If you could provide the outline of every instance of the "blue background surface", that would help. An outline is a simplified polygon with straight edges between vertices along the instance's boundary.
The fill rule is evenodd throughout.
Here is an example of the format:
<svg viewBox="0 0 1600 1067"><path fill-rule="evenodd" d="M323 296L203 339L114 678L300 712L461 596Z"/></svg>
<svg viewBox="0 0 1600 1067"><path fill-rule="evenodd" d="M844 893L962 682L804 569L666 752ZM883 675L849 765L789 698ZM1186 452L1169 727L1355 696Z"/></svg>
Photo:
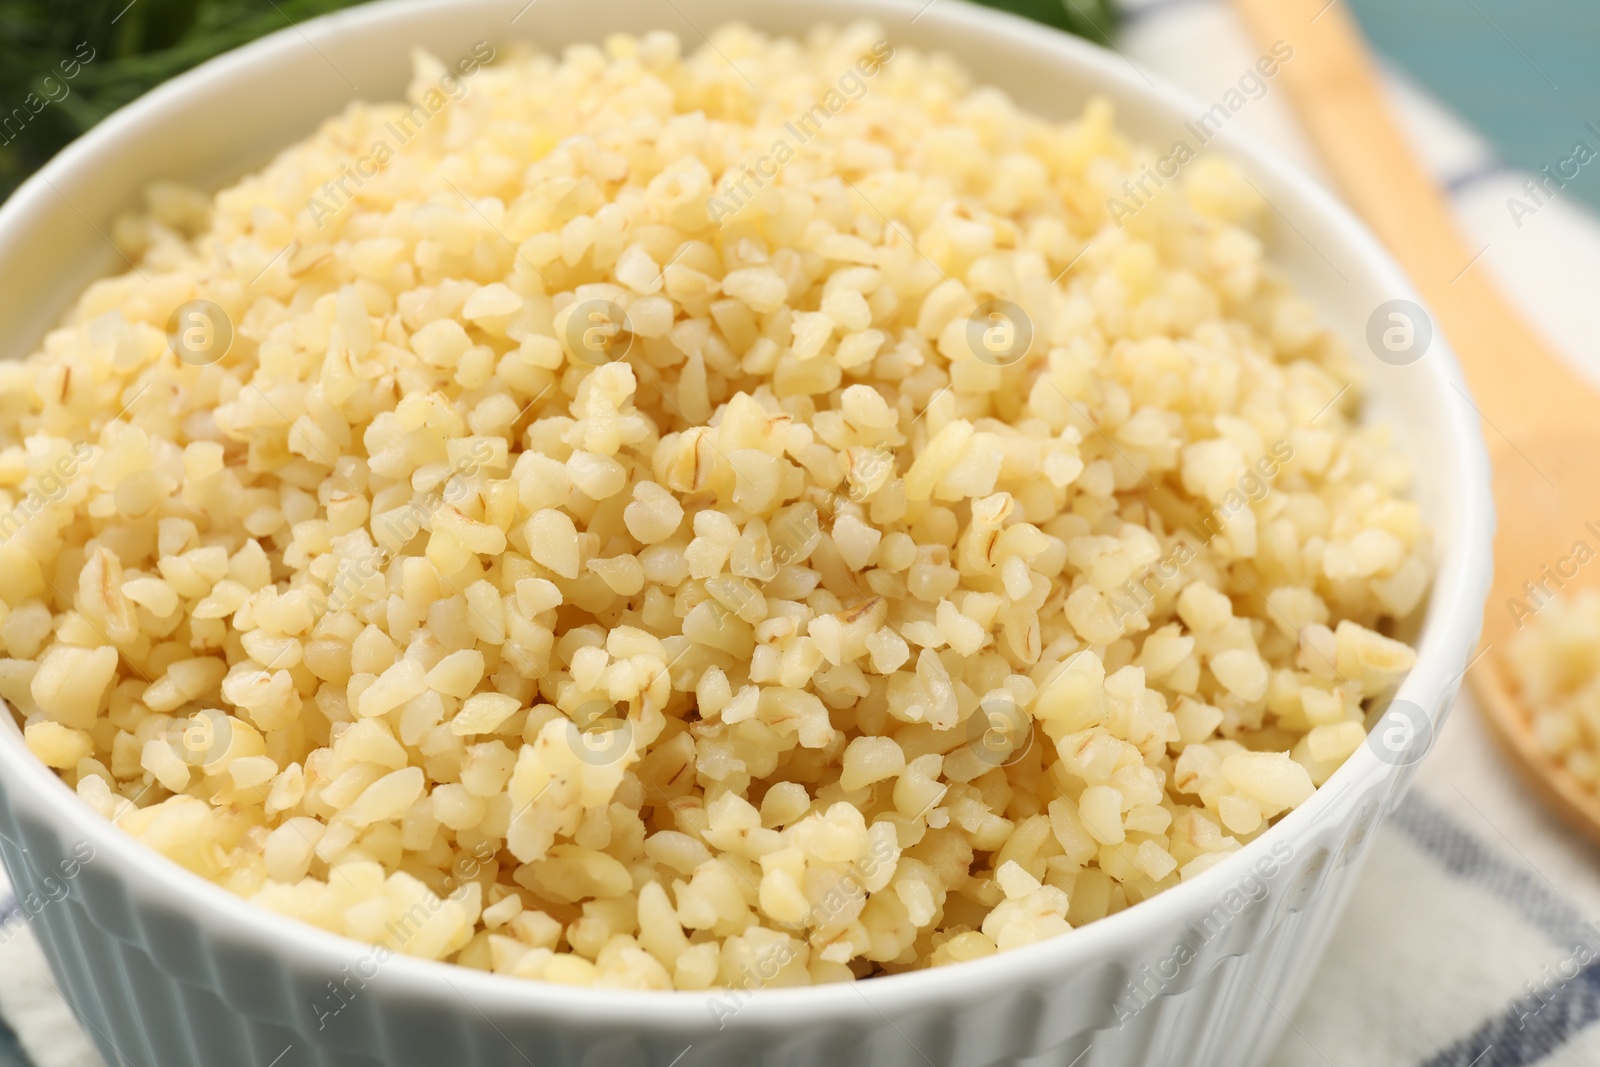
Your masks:
<svg viewBox="0 0 1600 1067"><path fill-rule="evenodd" d="M1375 47L1488 139L1504 161L1532 170L1567 158L1578 139L1600 154L1600 138L1583 126L1593 119L1600 126L1600 0L1335 0L1349 4ZM1564 191L1600 209L1600 159L1586 166Z"/></svg>

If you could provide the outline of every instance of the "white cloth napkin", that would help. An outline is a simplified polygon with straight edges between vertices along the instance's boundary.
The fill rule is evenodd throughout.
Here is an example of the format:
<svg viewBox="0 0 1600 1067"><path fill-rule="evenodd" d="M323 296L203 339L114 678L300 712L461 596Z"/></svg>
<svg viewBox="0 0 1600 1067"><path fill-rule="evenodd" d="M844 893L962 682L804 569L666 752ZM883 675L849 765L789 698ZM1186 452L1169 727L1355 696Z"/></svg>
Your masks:
<svg viewBox="0 0 1600 1067"><path fill-rule="evenodd" d="M1450 716L1405 803L1377 835L1362 884L1270 1067L1581 1067L1600 1059L1600 857L1530 798L1491 740L1468 691ZM1448 190L1469 242L1485 251L1472 270L1487 270L1572 364L1600 386L1600 362L1591 340L1600 336L1600 308L1583 284L1600 274L1600 222L1570 199L1557 198L1517 224L1507 206L1527 176L1498 163L1482 141L1399 76L1389 75L1389 90L1415 147ZM1115 45L1126 58L1183 86L1209 107L1254 64L1258 52L1233 14L1221 0L1124 0L1126 24ZM0 1015L15 1032L34 1067L104 1067L56 992L25 920L11 916L11 893L0 875ZM1233 119L1320 175L1321 171L1280 89L1269 82L1266 95L1245 105Z"/></svg>

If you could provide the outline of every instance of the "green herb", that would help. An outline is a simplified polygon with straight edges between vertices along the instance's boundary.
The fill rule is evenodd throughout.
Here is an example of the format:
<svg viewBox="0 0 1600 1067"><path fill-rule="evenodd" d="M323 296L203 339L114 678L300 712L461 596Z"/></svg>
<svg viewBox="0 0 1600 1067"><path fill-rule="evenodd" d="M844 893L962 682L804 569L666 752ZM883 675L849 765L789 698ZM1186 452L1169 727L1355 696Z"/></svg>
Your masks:
<svg viewBox="0 0 1600 1067"><path fill-rule="evenodd" d="M219 54L285 26L351 5L359 0L131 0L0 0L0 199L59 150L111 112L163 82ZM1103 43L1113 26L1112 0L978 0L988 6L1007 10Z"/></svg>
<svg viewBox="0 0 1600 1067"><path fill-rule="evenodd" d="M1084 37L1099 44L1108 44L1112 32L1116 24L1116 16L1112 0L975 0L985 6L1011 12Z"/></svg>
<svg viewBox="0 0 1600 1067"><path fill-rule="evenodd" d="M163 82L219 54L285 26L351 5L354 0L132 0L0 0L0 196L4 196L61 148L111 112Z"/></svg>

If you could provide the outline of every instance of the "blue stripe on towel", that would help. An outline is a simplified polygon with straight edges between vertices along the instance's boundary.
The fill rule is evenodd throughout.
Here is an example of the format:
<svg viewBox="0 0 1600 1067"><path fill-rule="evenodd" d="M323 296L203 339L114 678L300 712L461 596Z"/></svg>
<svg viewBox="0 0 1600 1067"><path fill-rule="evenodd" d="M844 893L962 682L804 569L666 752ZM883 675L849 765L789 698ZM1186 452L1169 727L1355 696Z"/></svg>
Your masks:
<svg viewBox="0 0 1600 1067"><path fill-rule="evenodd" d="M1534 1063L1560 1048L1579 1032L1600 1020L1600 962L1580 970L1573 978L1562 983L1559 975L1540 976L1543 985L1473 1031L1425 1061L1422 1067L1520 1067Z"/></svg>
<svg viewBox="0 0 1600 1067"><path fill-rule="evenodd" d="M21 1049L14 1034L8 1026L4 1018L0 1016L0 1067L28 1067L28 1062ZM7 892L0 899L0 944L14 935L14 927L22 925L21 911L16 897Z"/></svg>
<svg viewBox="0 0 1600 1067"><path fill-rule="evenodd" d="M1 1018L0 1020L0 1067L28 1067L28 1062L14 1034Z"/></svg>
<svg viewBox="0 0 1600 1067"><path fill-rule="evenodd" d="M1596 931L1584 918L1578 908L1556 894L1546 879L1522 864L1509 860L1492 850L1440 808L1413 789L1394 813L1392 824L1407 834L1422 850L1453 875L1476 885L1500 899L1565 950L1582 941L1596 948Z"/></svg>
<svg viewBox="0 0 1600 1067"><path fill-rule="evenodd" d="M1451 177L1445 181L1445 189L1452 196L1459 195L1473 186L1489 178L1515 173L1514 169L1499 160L1491 160L1464 172Z"/></svg>

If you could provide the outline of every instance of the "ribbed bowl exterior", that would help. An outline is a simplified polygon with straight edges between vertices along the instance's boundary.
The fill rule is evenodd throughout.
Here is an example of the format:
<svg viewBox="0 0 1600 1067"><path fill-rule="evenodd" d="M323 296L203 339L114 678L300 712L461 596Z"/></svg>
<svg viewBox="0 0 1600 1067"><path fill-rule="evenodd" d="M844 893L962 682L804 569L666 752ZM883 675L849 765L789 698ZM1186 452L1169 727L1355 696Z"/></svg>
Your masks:
<svg viewBox="0 0 1600 1067"><path fill-rule="evenodd" d="M401 957L379 963L372 949L259 910L148 851L93 814L27 752L9 714L0 714L0 852L64 994L110 1064L131 1067L580 1067L991 1067L1255 1067L1280 1038L1350 893L1374 825L1398 797L1455 693L1480 626L1493 524L1487 461L1458 367L1439 339L1420 361L1401 369L1368 357L1370 413L1391 423L1417 465L1417 499L1434 532L1439 573L1417 639L1420 659L1397 695L1427 713L1418 747L1396 756L1365 746L1318 793L1252 844L1203 874L1131 909L1044 943L958 966L839 986L700 994L599 991L544 985ZM405 88L413 45L454 57L478 42L530 37L547 49L620 31L672 28L692 47L703 30L737 18L772 32L799 33L817 21L877 20L893 43L952 52L978 77L1046 116L1075 115L1091 92L1111 97L1124 130L1154 144L1170 144L1205 106L1148 80L1117 55L976 5L900 0L634 0L387 0L290 28L198 68L123 109L63 151L0 208L0 356L26 353L88 280L119 268L100 234L150 179L176 177L218 185L265 160L354 97L396 98ZM1375 306L1418 296L1362 226L1316 184L1229 126L1206 146L1239 157L1288 227L1269 238L1270 255L1347 338L1359 339Z"/></svg>
<svg viewBox="0 0 1600 1067"><path fill-rule="evenodd" d="M347 977L281 951L279 946L135 882L98 856L83 865L65 898L42 905L32 926L60 980L60 988L109 1063L139 1067L219 1067L232 1064L283 1067L504 1067L526 1061L545 1067L650 1067L747 1064L759 1067L989 1067L995 1065L1082 1067L1247 1067L1265 1060L1301 995L1357 876L1379 805L1376 798L1352 820L1315 827L1256 892L1239 890L1247 904L1223 921L1214 907L1193 912L1185 923L1146 925L1116 953L1023 983L963 984L920 1005L863 1014L837 1025L774 1029L741 1026L736 997L686 1012L672 1029L575 1026L555 1012L480 1007L442 980L436 995L419 997L399 983L348 978L344 1008L331 1016L328 983ZM19 891L47 901L52 894L39 872L59 870L81 847L35 799L0 788L0 851ZM861 993L868 1008L874 999L869 982Z"/></svg>

